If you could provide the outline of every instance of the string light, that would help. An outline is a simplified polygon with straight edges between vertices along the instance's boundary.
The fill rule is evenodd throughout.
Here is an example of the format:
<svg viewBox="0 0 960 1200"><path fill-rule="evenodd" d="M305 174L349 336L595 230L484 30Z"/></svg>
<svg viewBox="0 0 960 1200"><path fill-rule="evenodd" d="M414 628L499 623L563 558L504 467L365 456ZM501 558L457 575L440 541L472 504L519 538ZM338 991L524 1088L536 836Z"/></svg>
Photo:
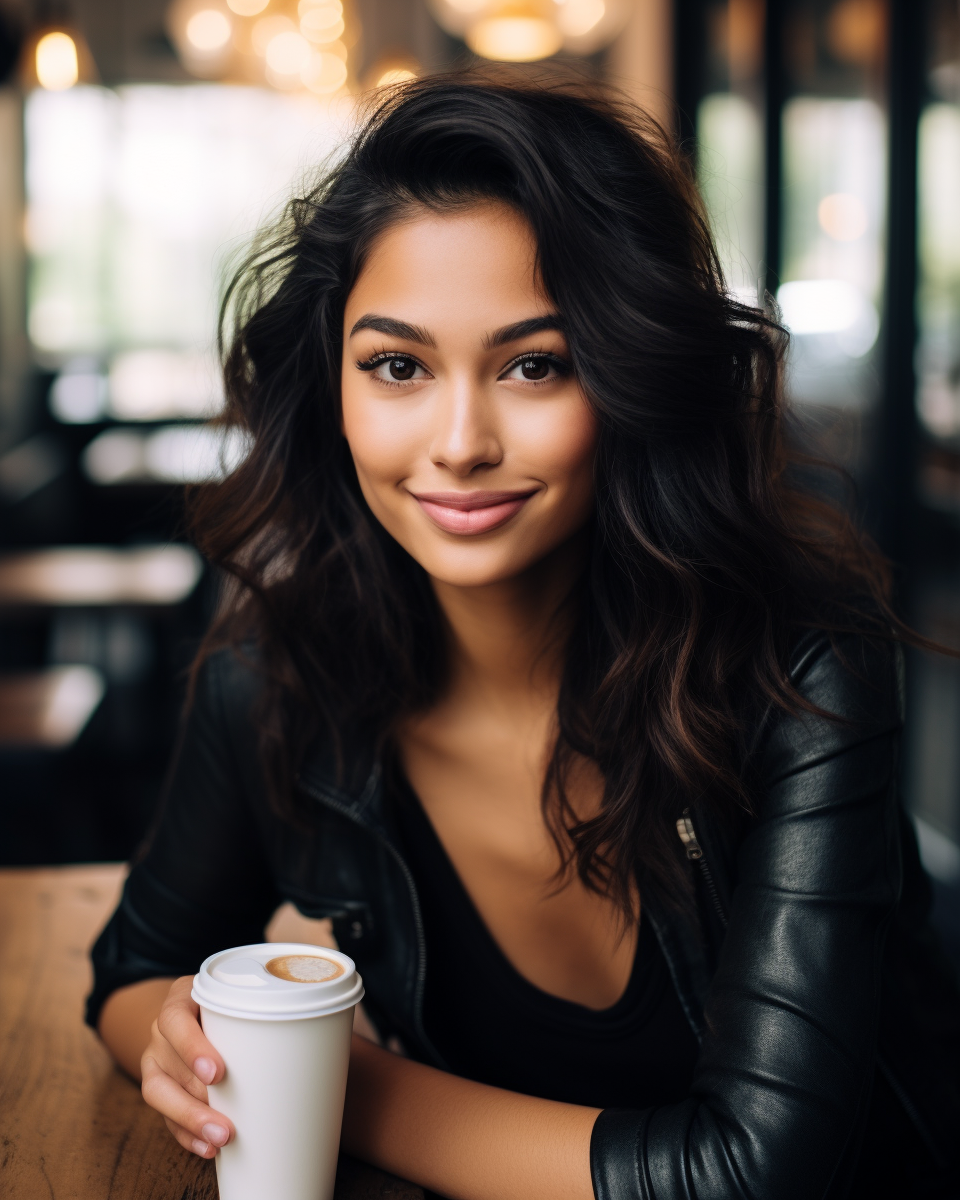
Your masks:
<svg viewBox="0 0 960 1200"><path fill-rule="evenodd" d="M165 24L183 65L196 77L246 83L265 82L283 91L304 90L330 98L354 86L348 49L356 43L359 31L353 13L356 0L170 0ZM420 66L395 59L377 64L377 79L389 69L405 72L395 78L414 78Z"/></svg>

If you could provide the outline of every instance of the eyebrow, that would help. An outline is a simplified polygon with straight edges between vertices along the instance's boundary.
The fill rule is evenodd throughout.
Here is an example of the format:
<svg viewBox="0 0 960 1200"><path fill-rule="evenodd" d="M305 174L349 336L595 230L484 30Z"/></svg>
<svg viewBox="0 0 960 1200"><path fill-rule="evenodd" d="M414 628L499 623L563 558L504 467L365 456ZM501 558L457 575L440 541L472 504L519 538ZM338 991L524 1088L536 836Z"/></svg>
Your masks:
<svg viewBox="0 0 960 1200"><path fill-rule="evenodd" d="M368 313L361 317L353 326L350 333L351 337L363 330L367 329L434 348L436 343L428 331L419 326L415 326L398 319Z"/></svg>
<svg viewBox="0 0 960 1200"><path fill-rule="evenodd" d="M484 339L485 348L492 349L540 332L549 331L556 331L563 332L563 324L558 314L550 314L524 320L500 328Z"/></svg>
<svg viewBox="0 0 960 1200"><path fill-rule="evenodd" d="M432 335L422 327L412 325L399 319L368 313L357 320L350 332L351 337L363 330L370 330L435 348L436 342ZM484 338L484 347L489 350L544 331L565 331L559 314L548 314L516 322L500 328Z"/></svg>

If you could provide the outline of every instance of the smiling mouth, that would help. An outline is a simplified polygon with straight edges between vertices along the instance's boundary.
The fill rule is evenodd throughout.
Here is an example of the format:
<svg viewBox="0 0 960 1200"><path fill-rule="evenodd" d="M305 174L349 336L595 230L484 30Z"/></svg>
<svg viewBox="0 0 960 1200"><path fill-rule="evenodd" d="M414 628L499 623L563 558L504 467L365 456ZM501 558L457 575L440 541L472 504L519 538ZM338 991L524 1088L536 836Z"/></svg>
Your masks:
<svg viewBox="0 0 960 1200"><path fill-rule="evenodd" d="M489 532L501 526L519 512L527 501L539 489L531 489L527 491L475 491L467 493L456 492L412 493L426 514L444 531L459 534L476 534Z"/></svg>

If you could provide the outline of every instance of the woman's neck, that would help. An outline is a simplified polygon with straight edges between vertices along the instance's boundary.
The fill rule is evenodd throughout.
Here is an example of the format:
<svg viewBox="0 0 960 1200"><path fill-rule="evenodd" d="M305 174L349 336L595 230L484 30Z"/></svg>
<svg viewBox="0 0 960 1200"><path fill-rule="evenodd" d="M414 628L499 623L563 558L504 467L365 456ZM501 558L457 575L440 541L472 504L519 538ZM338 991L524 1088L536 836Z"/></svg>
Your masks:
<svg viewBox="0 0 960 1200"><path fill-rule="evenodd" d="M589 540L584 532L558 548L519 577L479 587L456 587L435 579L431 582L447 623L451 662L450 689L454 694L467 687L475 697L484 695L501 703L548 695L554 703L562 672L565 647L574 613L569 602L586 557Z"/></svg>

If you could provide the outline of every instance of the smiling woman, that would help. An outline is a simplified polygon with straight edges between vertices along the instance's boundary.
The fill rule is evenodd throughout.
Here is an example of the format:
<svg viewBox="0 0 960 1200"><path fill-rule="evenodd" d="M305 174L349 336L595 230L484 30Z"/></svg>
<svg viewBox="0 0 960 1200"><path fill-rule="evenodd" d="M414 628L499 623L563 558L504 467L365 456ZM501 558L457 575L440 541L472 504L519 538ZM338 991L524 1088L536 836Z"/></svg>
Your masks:
<svg viewBox="0 0 960 1200"><path fill-rule="evenodd" d="M377 241L347 303L341 399L343 427L365 500L381 524L434 579L462 587L515 578L584 528L593 512L593 474L598 424L574 373L559 314L535 280L536 247L528 223L506 205L480 204L448 215L428 212L389 228ZM368 311L373 304L404 319ZM497 538L481 538L509 524Z"/></svg>
<svg viewBox="0 0 960 1200"><path fill-rule="evenodd" d="M225 307L226 420L249 440L250 452L224 480L195 497L198 542L231 581L195 672L195 693L162 819L97 947L88 1018L130 1071L181 1144L208 1158L241 1131L207 1103L225 1065L200 1029L188 977L217 949L256 942L281 899L332 922L363 974L368 1012L390 1052L354 1036L343 1130L347 1150L457 1200L626 1200L946 1198L956 1193L948 1152L960 1114L958 1002L925 923L930 894L897 792L898 641L920 642L889 609L886 566L842 515L798 490L785 443L781 385L783 333L768 316L729 297L696 193L661 131L616 98L577 90L459 76L411 82L382 98L339 163L264 241L236 280Z"/></svg>

